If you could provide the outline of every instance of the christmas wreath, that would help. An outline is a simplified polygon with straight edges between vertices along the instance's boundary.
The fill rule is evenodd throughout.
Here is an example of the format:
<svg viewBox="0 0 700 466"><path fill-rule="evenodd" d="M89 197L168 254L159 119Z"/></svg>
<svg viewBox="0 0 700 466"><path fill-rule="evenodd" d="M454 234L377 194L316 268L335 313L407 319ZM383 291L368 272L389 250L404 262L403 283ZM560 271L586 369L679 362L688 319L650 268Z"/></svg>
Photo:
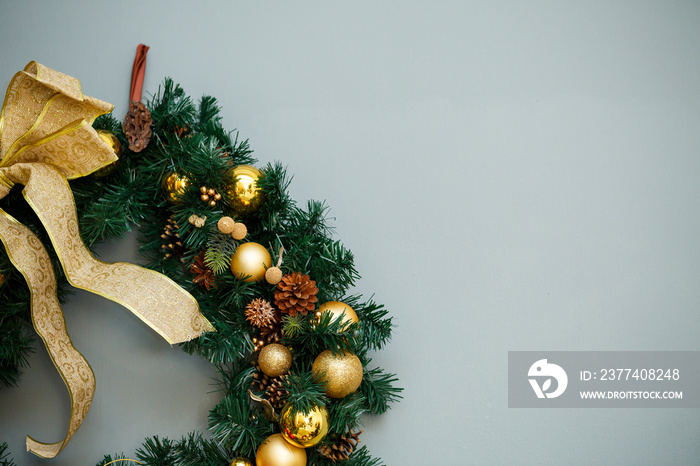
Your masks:
<svg viewBox="0 0 700 466"><path fill-rule="evenodd" d="M146 105L140 102L140 87L132 82L132 105L123 121L107 113L91 120L103 147L108 147L117 158L89 176L70 178L82 241L89 247L99 241L121 237L137 224L141 244L140 253L148 260L147 268L166 276L194 297L205 320L197 322L195 335L179 339L183 351L205 357L217 370L221 399L208 414L210 437L196 431L177 441L156 436L147 439L131 461L122 455L106 455L100 463L163 465L334 465L373 466L383 463L359 445L363 414L382 414L401 397L395 375L371 364L370 353L384 348L392 334L392 318L381 304L350 292L359 277L350 251L334 238L325 202L310 201L302 208L288 194L291 178L280 162L256 168L248 142L223 128L216 99L206 96L196 103L173 80L167 79ZM33 318L30 286L12 254L0 248L0 295L4 304L0 312L0 381L5 387L17 384L35 340L28 327ZM63 300L71 276L60 244L35 205L22 199L20 189L10 187L0 206L26 227L45 245L56 276L56 294ZM13 463L0 443L0 465ZM157 326L144 317L145 321L161 333Z"/></svg>

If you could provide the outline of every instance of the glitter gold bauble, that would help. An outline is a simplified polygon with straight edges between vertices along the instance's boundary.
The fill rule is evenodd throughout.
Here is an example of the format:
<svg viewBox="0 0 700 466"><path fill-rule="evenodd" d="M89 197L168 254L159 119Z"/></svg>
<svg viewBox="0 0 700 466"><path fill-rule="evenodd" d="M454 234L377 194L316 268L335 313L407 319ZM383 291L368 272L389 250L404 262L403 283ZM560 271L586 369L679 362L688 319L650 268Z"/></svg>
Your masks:
<svg viewBox="0 0 700 466"><path fill-rule="evenodd" d="M326 395L332 398L342 398L358 389L362 381L363 373L362 364L358 357L347 351L343 354L333 355L331 350L326 350L317 356L312 365L312 371L319 382L325 382Z"/></svg>
<svg viewBox="0 0 700 466"><path fill-rule="evenodd" d="M306 466L306 453L304 449L293 445L286 441L282 435L278 433L270 436L259 446L256 455L256 466Z"/></svg>
<svg viewBox="0 0 700 466"><path fill-rule="evenodd" d="M236 222L233 229L231 233L231 236L236 240L243 240L247 235L247 230L248 232L246 225L240 222Z"/></svg>
<svg viewBox="0 0 700 466"><path fill-rule="evenodd" d="M122 151L121 143L113 133L107 130L97 130L98 135L113 151L117 155L117 160L104 167L100 168L91 175L98 178L106 176L112 173L117 167L121 161Z"/></svg>
<svg viewBox="0 0 700 466"><path fill-rule="evenodd" d="M269 377L277 377L287 372L291 366L292 356L289 350L284 346L278 343L274 343L264 346L261 350L258 357L258 364L262 372Z"/></svg>
<svg viewBox="0 0 700 466"><path fill-rule="evenodd" d="M217 223L217 227L220 232L225 234L229 234L233 232L235 224L236 223L233 218L226 216L221 217Z"/></svg>
<svg viewBox="0 0 700 466"><path fill-rule="evenodd" d="M357 315L353 309L345 303L336 301L330 301L320 305L317 312L318 320L319 320L323 313L330 313L332 322L338 319L343 315L342 321L341 321L343 329L349 325L359 322Z"/></svg>
<svg viewBox="0 0 700 466"><path fill-rule="evenodd" d="M262 245L252 242L240 244L231 258L230 268L234 275L240 278L245 282L257 282L263 280L265 275L266 269L271 266L271 257L268 251Z"/></svg>
<svg viewBox="0 0 700 466"><path fill-rule="evenodd" d="M249 214L255 212L260 206L264 200L264 194L258 187L257 182L261 175L260 171L256 167L248 165L240 165L233 168L226 173L226 191L231 207L236 213L243 214Z"/></svg>
<svg viewBox="0 0 700 466"><path fill-rule="evenodd" d="M245 458L241 457L237 457L239 458L236 458L231 462L229 466L253 466L253 463L249 460Z"/></svg>
<svg viewBox="0 0 700 466"><path fill-rule="evenodd" d="M163 180L162 189L164 195L167 201L173 204L179 204L182 200L183 196L188 188L189 180L185 175L181 175L174 171L169 171L165 176Z"/></svg>
<svg viewBox="0 0 700 466"><path fill-rule="evenodd" d="M329 420L328 413L325 407L314 406L314 408L308 412L294 412L292 405L289 403L285 405L280 413L279 422L281 433L287 441L298 447L307 448L317 444L324 438L328 431L329 427Z"/></svg>
<svg viewBox="0 0 700 466"><path fill-rule="evenodd" d="M283 273L280 268L276 267L271 267L266 270L265 278L267 282L273 285L277 285L281 280L283 276Z"/></svg>

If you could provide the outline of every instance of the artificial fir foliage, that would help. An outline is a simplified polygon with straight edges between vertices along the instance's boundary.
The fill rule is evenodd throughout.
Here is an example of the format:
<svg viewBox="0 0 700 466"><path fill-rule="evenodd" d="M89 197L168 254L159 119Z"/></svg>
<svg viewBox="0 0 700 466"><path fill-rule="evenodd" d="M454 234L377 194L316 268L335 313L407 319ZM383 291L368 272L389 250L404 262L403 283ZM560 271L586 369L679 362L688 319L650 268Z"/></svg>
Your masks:
<svg viewBox="0 0 700 466"><path fill-rule="evenodd" d="M0 443L0 466L16 466L8 451L8 447L7 443L2 442L4 443Z"/></svg>
<svg viewBox="0 0 700 466"><path fill-rule="evenodd" d="M353 254L334 238L326 203L310 200L303 209L288 194L291 178L281 163L267 164L256 183L263 196L258 210L236 211L231 171L235 166L255 164L247 141L239 141L237 133L224 130L215 98L203 97L197 105L169 78L146 106L153 123L139 129L144 134L151 130L150 141L143 138L131 149L119 121L110 115L98 118L92 126L112 132L122 142L123 152L118 168L104 177L83 177L71 182L79 215L81 236L87 245L122 236L137 224L142 253L149 267L168 276L197 298L201 311L217 330L181 345L186 352L204 357L218 369L221 400L208 414L210 436L194 432L178 441L154 436L146 440L134 457L146 465L228 465L234 457L254 458L257 449L268 436L280 431L277 424L265 417L263 407L251 400L248 391L280 408L288 403L298 412L324 406L329 412L329 433L318 445L306 449L308 465L379 466L382 460L372 457L366 447L356 448L363 415L384 413L392 403L401 398L396 376L372 365L368 352L381 350L391 338L392 320L387 311L373 300L350 294L352 287L360 277L354 266ZM6 305L0 311L0 383L15 385L31 348L29 325L29 294L20 274L12 267L5 252L0 250L0 271L6 278L6 284L0 287L0 297ZM326 349L338 355L349 351L361 360L363 377L360 388L342 399L326 397L323 385L311 370L315 358ZM255 282L245 281L233 274L228 266L239 245L252 241L265 247L284 276L278 284L264 280ZM290 349L293 357L289 371L281 377L267 378L255 365L259 345L278 342ZM354 309L359 321L349 325L324 314L316 318L314 310L327 301L341 301ZM30 209L22 206L21 196L13 191L10 212L40 235L46 235ZM174 173L180 182L175 197L163 194L164 178ZM234 236L231 223L245 225L245 235ZM67 287L58 267L61 294ZM0 205L4 208L10 201L2 199ZM110 462L108 455L98 465Z"/></svg>

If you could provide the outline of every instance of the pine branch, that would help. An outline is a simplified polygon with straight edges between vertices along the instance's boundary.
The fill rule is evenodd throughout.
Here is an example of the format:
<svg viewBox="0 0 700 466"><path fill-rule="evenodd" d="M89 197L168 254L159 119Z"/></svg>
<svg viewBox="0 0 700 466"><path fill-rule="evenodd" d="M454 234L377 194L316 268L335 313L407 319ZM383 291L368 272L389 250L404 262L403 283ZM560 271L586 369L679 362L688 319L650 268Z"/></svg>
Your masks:
<svg viewBox="0 0 700 466"><path fill-rule="evenodd" d="M113 456L108 454L104 456L104 458L99 462L98 462L96 466L104 466L108 464L108 463L112 464L116 466L136 466L138 463L131 461L122 453L120 454L116 454Z"/></svg>
<svg viewBox="0 0 700 466"><path fill-rule="evenodd" d="M357 314L360 321L360 333L363 344L366 348L374 350L380 350L391 340L393 325L393 317L388 317L389 313L382 304L378 304L371 298L365 303L360 302L361 296L348 296L340 299L354 309Z"/></svg>
<svg viewBox="0 0 700 466"><path fill-rule="evenodd" d="M341 354L345 351L356 352L357 345L354 336L357 329L357 324L348 325L339 319L333 320L333 316L329 313L324 313L320 318L317 323L309 319L304 320L294 329L290 328L290 323L295 321L285 320L285 335L287 330L291 330L295 335L294 339L289 341L294 347L300 358L310 358L312 359L326 349L331 349L334 354Z"/></svg>
<svg viewBox="0 0 700 466"><path fill-rule="evenodd" d="M0 443L0 466L16 466L8 450L8 444L5 442Z"/></svg>
<svg viewBox="0 0 700 466"><path fill-rule="evenodd" d="M378 458L372 458L369 453L369 451L365 445L359 449L355 450L350 456L349 460L345 464L344 466L383 466L384 463Z"/></svg>
<svg viewBox="0 0 700 466"><path fill-rule="evenodd" d="M285 223L289 221L291 213L295 207L295 203L288 194L289 185L291 184L292 178L287 176L286 169L279 162L275 164L269 164L261 171L263 175L258 181L258 186L265 195L265 202L261 207L258 215L262 220L262 225L265 230L272 231L276 231L282 228Z"/></svg>
<svg viewBox="0 0 700 466"><path fill-rule="evenodd" d="M250 337L248 333L241 329L234 329L227 327L218 326L214 323L218 331L206 333L198 338L182 344L181 346L184 351L190 354L199 354L205 357L211 364L221 365L230 363L238 358L243 357L254 348Z"/></svg>
<svg viewBox="0 0 700 466"><path fill-rule="evenodd" d="M186 96L183 89L170 78L165 78L163 86L159 87L158 91L150 105L151 116L155 127L153 132L157 134L164 133L171 133L178 128L190 128L194 121L194 116L195 107L190 98Z"/></svg>
<svg viewBox="0 0 700 466"><path fill-rule="evenodd" d="M366 405L366 409L372 414L381 414L385 412L389 409L389 403L395 402L403 398L400 394L404 389L393 386L398 380L395 374L387 373L382 368L369 369L365 368L360 390L365 399Z"/></svg>
<svg viewBox="0 0 700 466"><path fill-rule="evenodd" d="M221 233L216 230L209 238L206 244L205 264L211 268L215 275L220 275L230 269L231 257L235 251L239 243L231 238L231 236Z"/></svg>
<svg viewBox="0 0 700 466"><path fill-rule="evenodd" d="M253 416L250 409L250 402L245 392L229 393L209 412L209 429L216 440L228 450L243 456L253 456L258 446L272 431L272 425L260 416Z"/></svg>
<svg viewBox="0 0 700 466"><path fill-rule="evenodd" d="M228 454L220 448L219 445L212 441L203 439L200 433L190 433L187 438L184 438L174 446L174 450L178 466L219 466L228 463Z"/></svg>
<svg viewBox="0 0 700 466"><path fill-rule="evenodd" d="M324 393L325 392L323 384L316 382L313 375L309 370L303 371L290 371L287 375L283 383L283 388L288 391L287 402L290 403L294 412L309 412L317 406L322 407L328 403Z"/></svg>
<svg viewBox="0 0 700 466"><path fill-rule="evenodd" d="M362 417L367 411L364 405L365 401L363 396L358 393L355 393L339 400L330 406L329 415L330 419L329 430L332 432L345 432L353 430L357 427L363 425Z"/></svg>
<svg viewBox="0 0 700 466"><path fill-rule="evenodd" d="M157 435L153 437L146 439L142 447L136 451L136 455L137 459L146 465L153 466L176 466L176 460L174 456L174 443L167 438L160 439Z"/></svg>

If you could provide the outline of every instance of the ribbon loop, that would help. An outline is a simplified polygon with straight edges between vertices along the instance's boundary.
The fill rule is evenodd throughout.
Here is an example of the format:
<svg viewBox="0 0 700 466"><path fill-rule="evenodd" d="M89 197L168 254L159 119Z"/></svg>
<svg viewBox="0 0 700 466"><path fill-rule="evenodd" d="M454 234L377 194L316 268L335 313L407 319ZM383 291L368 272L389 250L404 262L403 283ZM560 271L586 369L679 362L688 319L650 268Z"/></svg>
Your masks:
<svg viewBox="0 0 700 466"><path fill-rule="evenodd" d="M23 195L44 225L70 284L124 305L171 344L190 340L214 328L200 312L198 304L192 296L164 275L135 265L122 262L111 264L96 260L81 240L74 200L67 180L86 175L116 160L116 155L91 126L96 117L112 110L111 104L83 95L77 80L31 61L23 71L16 74L9 86L0 116L0 199L8 194L15 183L24 185ZM0 209L0 240L5 245L9 258L26 279L31 295L32 322L68 389L71 400L71 415L65 440L51 444L39 442L27 436L27 450L45 458L53 458L62 450L81 424L91 404L95 389L95 377L88 363L73 345L67 332L64 317L56 296L57 285L49 256L41 242L29 229Z"/></svg>

